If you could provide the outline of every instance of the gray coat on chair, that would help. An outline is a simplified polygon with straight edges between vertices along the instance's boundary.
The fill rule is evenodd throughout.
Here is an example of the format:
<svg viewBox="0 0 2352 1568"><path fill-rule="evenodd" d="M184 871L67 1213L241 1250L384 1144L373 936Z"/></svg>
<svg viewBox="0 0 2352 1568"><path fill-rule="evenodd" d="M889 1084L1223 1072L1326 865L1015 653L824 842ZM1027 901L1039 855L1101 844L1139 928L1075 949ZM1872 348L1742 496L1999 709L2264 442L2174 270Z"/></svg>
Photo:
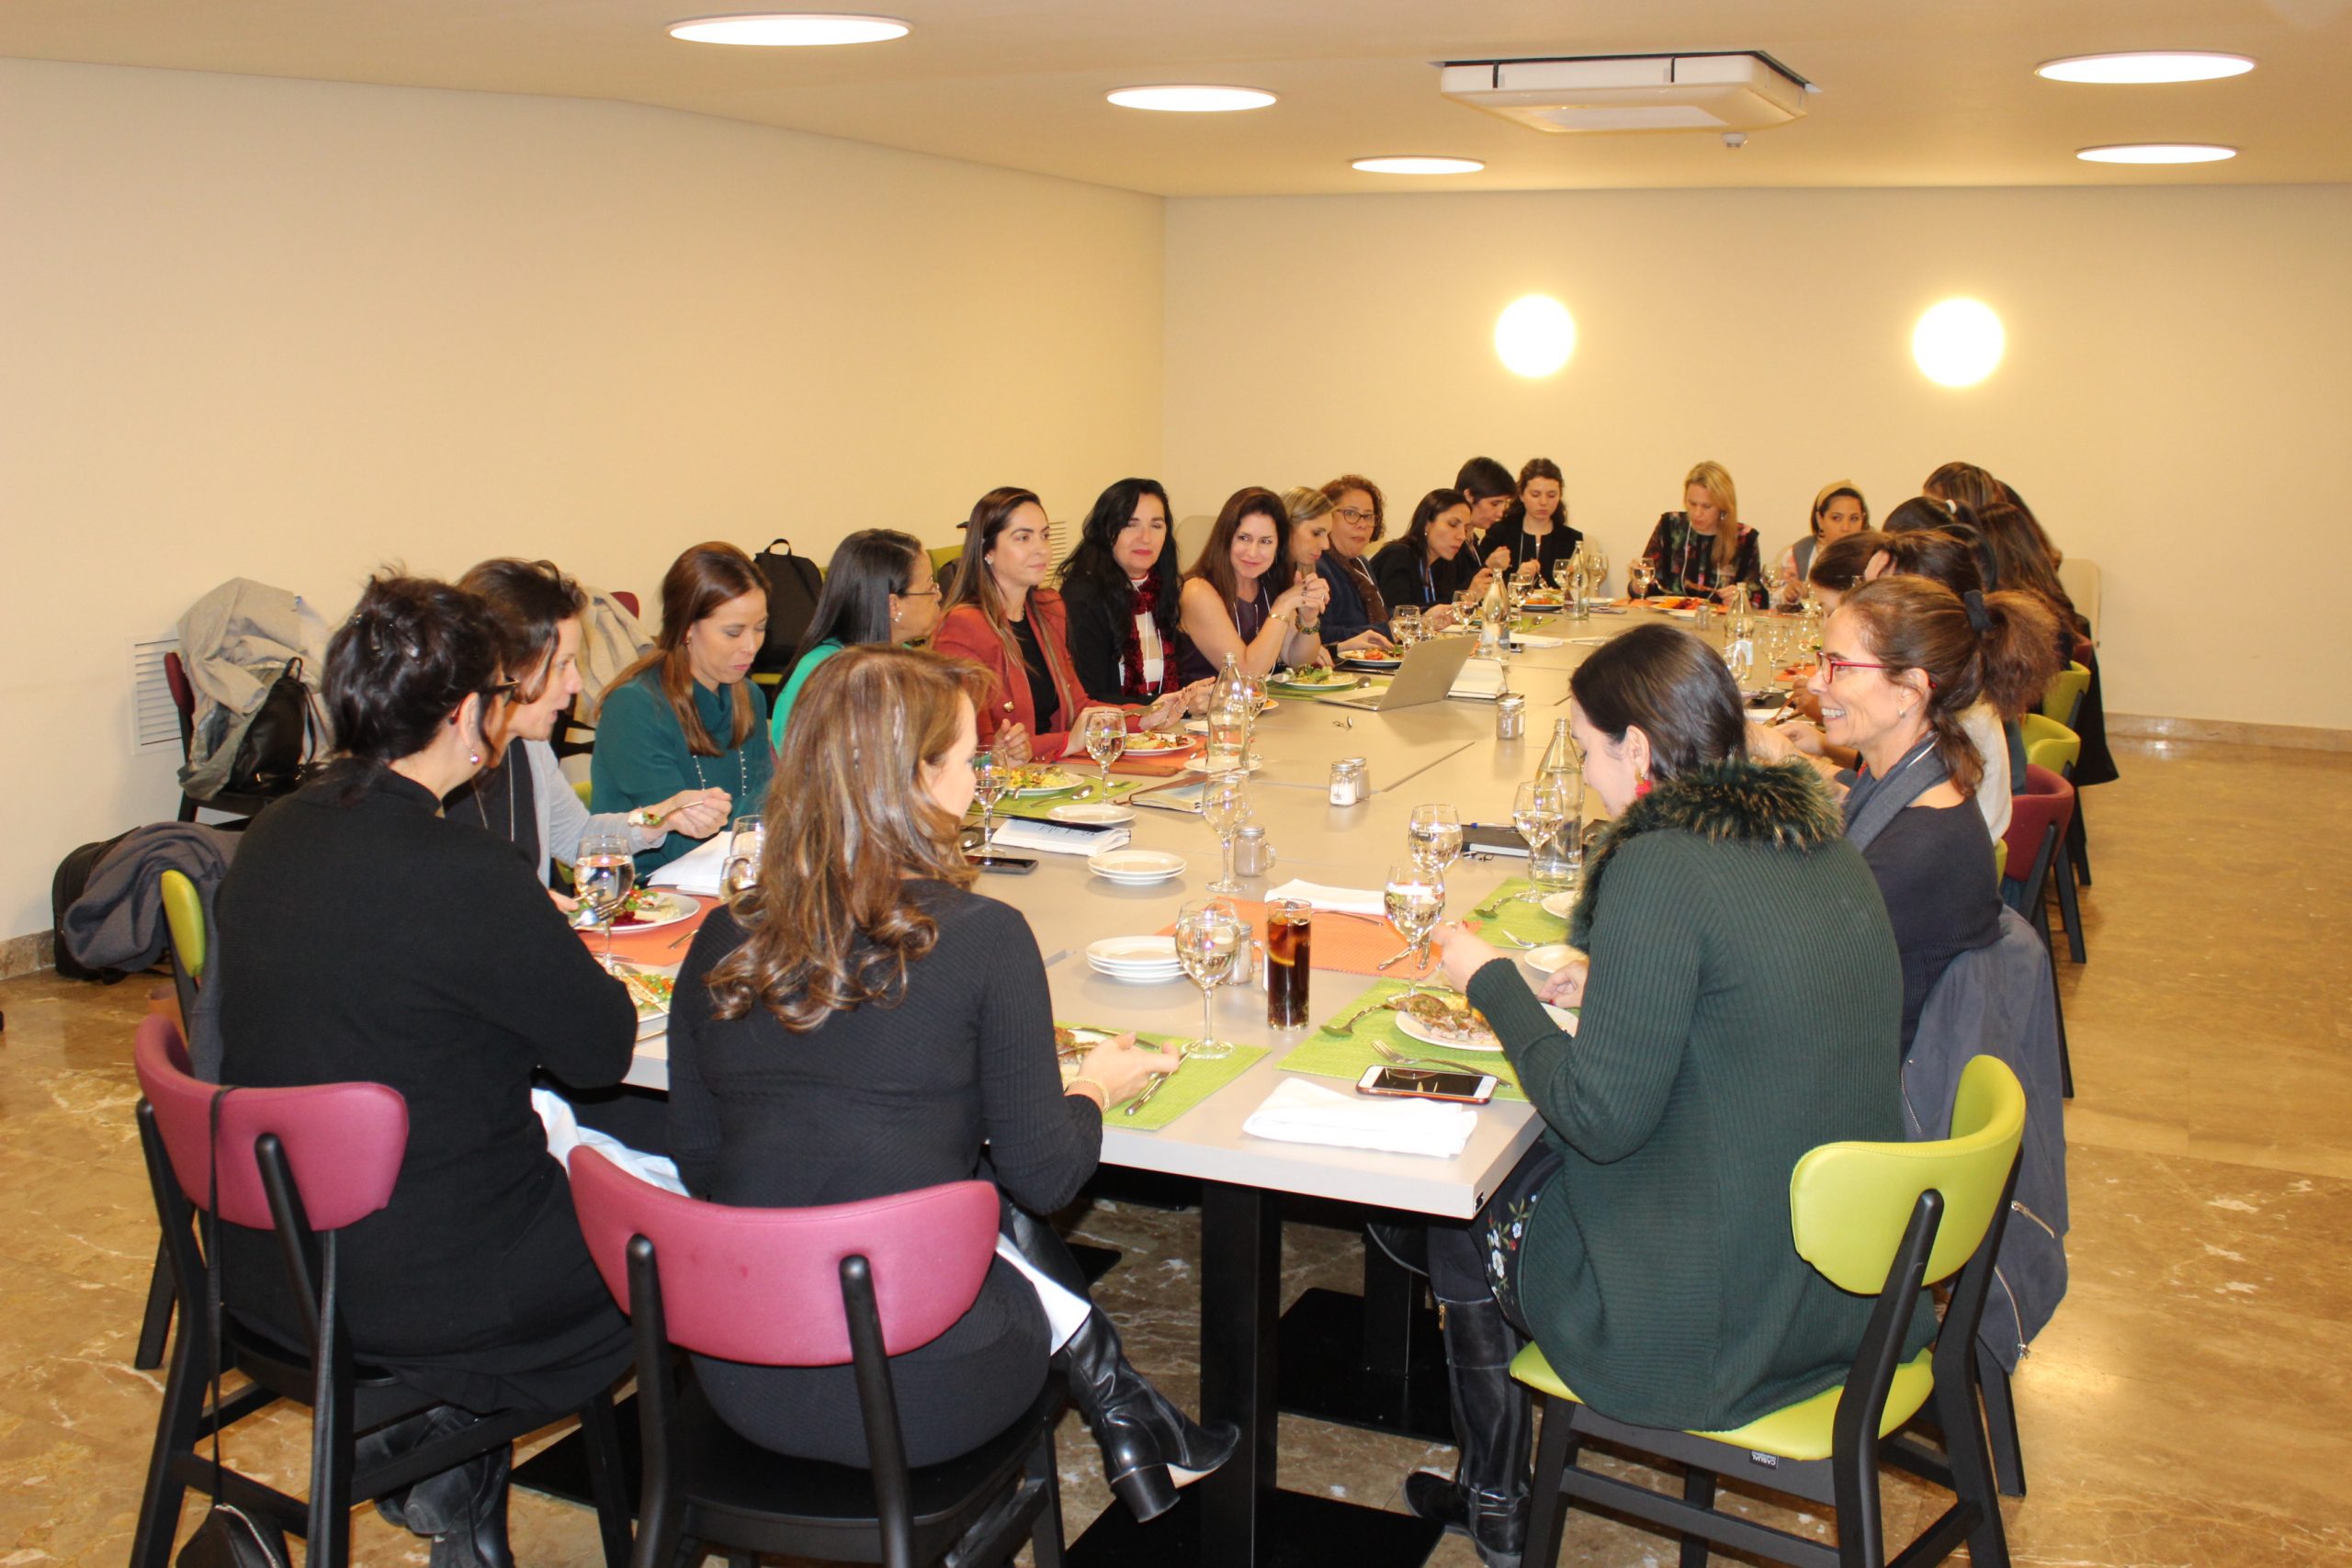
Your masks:
<svg viewBox="0 0 2352 1568"><path fill-rule="evenodd" d="M2004 908L1996 943L1955 956L1927 998L1903 1077L1906 1126L1914 1141L1948 1137L1953 1097L1966 1062L1980 1055L1996 1056L2014 1071L2025 1090L2028 1108L2016 1188L1978 1337L2006 1370L2014 1371L2024 1347L2048 1320L2066 1291L2067 1269L2064 1240L2068 1229L2063 1096L2050 951L2022 916Z"/></svg>

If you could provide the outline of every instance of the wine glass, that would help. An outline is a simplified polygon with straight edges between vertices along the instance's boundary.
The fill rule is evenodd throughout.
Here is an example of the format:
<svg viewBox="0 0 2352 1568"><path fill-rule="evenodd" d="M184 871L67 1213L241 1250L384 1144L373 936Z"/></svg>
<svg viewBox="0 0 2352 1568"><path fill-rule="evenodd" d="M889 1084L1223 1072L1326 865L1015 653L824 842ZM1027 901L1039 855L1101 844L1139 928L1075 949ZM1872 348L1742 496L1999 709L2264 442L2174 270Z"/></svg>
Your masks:
<svg viewBox="0 0 2352 1568"><path fill-rule="evenodd" d="M1113 789L1108 769L1124 754L1127 740L1126 716L1117 709L1098 707L1087 711L1082 718L1081 736L1086 751L1097 762L1101 776L1101 792L1107 801Z"/></svg>
<svg viewBox="0 0 2352 1568"><path fill-rule="evenodd" d="M1222 855L1222 874L1206 890L1216 894L1232 894L1241 891L1233 865L1234 836L1250 813L1247 773L1243 767L1238 767L1209 775L1204 784L1200 808L1204 819L1219 839Z"/></svg>
<svg viewBox="0 0 2352 1568"><path fill-rule="evenodd" d="M1463 851L1463 830L1456 809L1450 805L1430 804L1414 807L1408 818L1408 834L1410 858L1441 879Z"/></svg>
<svg viewBox="0 0 2352 1568"><path fill-rule="evenodd" d="M604 930L603 963L608 970L613 964L611 946L615 920L623 908L634 886L634 861L628 833L595 833L583 836L574 867L574 889L581 901L591 908Z"/></svg>
<svg viewBox="0 0 2352 1568"><path fill-rule="evenodd" d="M1521 784L1516 790L1512 810L1513 824L1529 847L1531 858L1558 834L1570 818L1572 805L1567 789L1558 784L1541 779ZM1536 902L1540 897L1532 887L1521 897L1523 901Z"/></svg>
<svg viewBox="0 0 2352 1568"><path fill-rule="evenodd" d="M1408 649L1422 639L1424 633L1424 621L1420 608L1404 604L1394 609L1390 617L1391 639L1399 649Z"/></svg>
<svg viewBox="0 0 2352 1568"><path fill-rule="evenodd" d="M996 758L992 750L975 752L972 762L975 797L982 810L980 852L984 856L991 852L993 811L1007 789L1012 765Z"/></svg>
<svg viewBox="0 0 2352 1568"><path fill-rule="evenodd" d="M1204 1021L1200 1039L1182 1047L1182 1055L1212 1060L1230 1055L1231 1046L1214 1038L1213 1000L1216 986L1227 977L1249 936L1236 907L1224 898L1208 898L1183 905L1173 931L1176 953L1186 974L1202 991Z"/></svg>
<svg viewBox="0 0 2352 1568"><path fill-rule="evenodd" d="M758 816L745 816L735 819L722 872L721 887L730 899L757 886L764 840L763 818Z"/></svg>
<svg viewBox="0 0 2352 1568"><path fill-rule="evenodd" d="M1642 557L1635 559L1628 569L1628 590L1631 596L1638 599L1647 597L1650 590L1658 582L1658 566L1651 557Z"/></svg>
<svg viewBox="0 0 2352 1568"><path fill-rule="evenodd" d="M1429 944L1443 911L1446 891L1442 875L1418 861L1410 860L1389 866L1384 891L1384 909L1388 919L1413 953L1416 971L1425 971L1430 960Z"/></svg>
<svg viewBox="0 0 2352 1568"><path fill-rule="evenodd" d="M1581 547L1586 558L1586 569L1589 592L1598 596L1604 592L1610 563L1605 548L1595 540L1587 539Z"/></svg>

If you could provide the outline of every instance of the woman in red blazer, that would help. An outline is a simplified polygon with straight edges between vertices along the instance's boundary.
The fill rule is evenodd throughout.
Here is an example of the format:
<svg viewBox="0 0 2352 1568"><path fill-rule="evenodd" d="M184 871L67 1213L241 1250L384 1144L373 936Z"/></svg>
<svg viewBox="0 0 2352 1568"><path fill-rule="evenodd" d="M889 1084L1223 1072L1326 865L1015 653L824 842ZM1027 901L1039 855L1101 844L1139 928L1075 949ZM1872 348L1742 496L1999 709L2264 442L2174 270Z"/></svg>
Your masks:
<svg viewBox="0 0 2352 1568"><path fill-rule="evenodd" d="M1099 705L1089 702L1068 651L1066 612L1058 592L1042 585L1052 566L1047 517L1035 492L1005 486L988 492L974 506L941 623L931 639L933 650L982 665L992 680L990 700L977 716L980 744L1014 761L1057 760L1066 754L1085 709Z"/></svg>

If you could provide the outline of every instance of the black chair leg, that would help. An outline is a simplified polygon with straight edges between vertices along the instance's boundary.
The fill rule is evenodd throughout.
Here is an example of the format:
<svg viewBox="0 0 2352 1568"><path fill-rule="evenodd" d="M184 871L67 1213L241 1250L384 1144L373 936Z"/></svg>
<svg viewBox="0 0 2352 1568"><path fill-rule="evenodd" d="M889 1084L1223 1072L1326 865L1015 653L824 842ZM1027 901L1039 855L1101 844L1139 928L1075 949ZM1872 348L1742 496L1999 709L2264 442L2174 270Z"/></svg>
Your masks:
<svg viewBox="0 0 2352 1568"><path fill-rule="evenodd" d="M1716 1480L1714 1473L1701 1467L1686 1467L1683 1495L1685 1502L1695 1507L1712 1509L1714 1501ZM1710 1542L1703 1535L1686 1534L1681 1537L1679 1568L1705 1568L1710 1557Z"/></svg>
<svg viewBox="0 0 2352 1568"><path fill-rule="evenodd" d="M1564 1535L1568 1498L1561 1487L1566 1468L1576 1461L1578 1443L1574 1427L1574 1406L1546 1394L1536 1395L1541 1425L1533 1465L1530 1521L1522 1562L1526 1568L1550 1568L1558 1562Z"/></svg>
<svg viewBox="0 0 2352 1568"><path fill-rule="evenodd" d="M2024 1497L2028 1493L2022 1465L2021 1445L2008 1372L1980 1343L1974 1356L1997 1490L2003 1496Z"/></svg>
<svg viewBox="0 0 2352 1568"><path fill-rule="evenodd" d="M2087 853L2086 832L2082 808L2081 795L2078 791L2075 810L2071 819L2066 840L2066 846L2072 860L2075 876L2081 886L2090 887L2093 882Z"/></svg>
<svg viewBox="0 0 2352 1568"><path fill-rule="evenodd" d="M162 1365L168 1342L177 1291L171 1272L164 1243L159 1239L156 1258L152 1273L141 1327L132 1363L135 1370L151 1371Z"/></svg>
<svg viewBox="0 0 2352 1568"><path fill-rule="evenodd" d="M1937 1390L1934 1400L1943 1434L1946 1461L1952 1473L1955 1493L1963 1503L1973 1506L1977 1517L1968 1538L1972 1568L2008 1568L2006 1535L1994 1469L1986 1451L1985 1431L1979 1419L1975 1387Z"/></svg>
<svg viewBox="0 0 2352 1568"><path fill-rule="evenodd" d="M609 1393L600 1393L579 1412L589 1468L592 1495L596 1511L606 1568L628 1568L630 1552L631 1500L628 1495L616 1414Z"/></svg>
<svg viewBox="0 0 2352 1568"><path fill-rule="evenodd" d="M196 1367L187 1342L191 1336L183 1336L172 1357L130 1559L130 1568L169 1568L187 1486L173 1473L172 1456L192 1447L198 1437L207 1385L203 1370Z"/></svg>
<svg viewBox="0 0 2352 1568"><path fill-rule="evenodd" d="M1058 1473L1053 1426L1047 1426L1040 1434L1027 1468L1030 1478L1043 1486L1043 1500L1029 1531L1034 1568L1062 1568L1064 1527L1058 1487Z"/></svg>
<svg viewBox="0 0 2352 1568"><path fill-rule="evenodd" d="M2075 1086L2063 1009L2063 1000L2058 991L2053 952L2052 955L2052 978L2053 1010L2062 1081L2062 1099L2070 1100L2075 1097Z"/></svg>
<svg viewBox="0 0 2352 1568"><path fill-rule="evenodd" d="M2063 924L2068 942L2071 959L2077 964L2087 962L2075 872L2070 851L2063 840L2059 845L2052 874L2056 883Z"/></svg>

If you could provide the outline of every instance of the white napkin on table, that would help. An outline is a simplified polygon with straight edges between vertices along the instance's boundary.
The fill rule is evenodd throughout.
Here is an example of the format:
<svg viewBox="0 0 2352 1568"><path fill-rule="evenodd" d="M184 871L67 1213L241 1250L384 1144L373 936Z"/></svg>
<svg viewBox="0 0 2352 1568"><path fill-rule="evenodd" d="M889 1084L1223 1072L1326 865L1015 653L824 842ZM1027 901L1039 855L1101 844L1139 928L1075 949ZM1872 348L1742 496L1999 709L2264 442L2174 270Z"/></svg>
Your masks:
<svg viewBox="0 0 2352 1568"><path fill-rule="evenodd" d="M1462 1154L1476 1126L1477 1113L1468 1106L1410 1099L1374 1100L1333 1090L1298 1077L1285 1078L1244 1122L1245 1133L1273 1140L1453 1158Z"/></svg>
<svg viewBox="0 0 2352 1568"><path fill-rule="evenodd" d="M1294 878L1267 891L1267 900L1288 899L1305 900L1317 909L1385 918L1385 894L1381 891L1329 886Z"/></svg>
<svg viewBox="0 0 2352 1568"><path fill-rule="evenodd" d="M720 883L730 833L720 832L681 857L657 869L646 879L648 886L674 888L683 892L715 897L721 895Z"/></svg>

